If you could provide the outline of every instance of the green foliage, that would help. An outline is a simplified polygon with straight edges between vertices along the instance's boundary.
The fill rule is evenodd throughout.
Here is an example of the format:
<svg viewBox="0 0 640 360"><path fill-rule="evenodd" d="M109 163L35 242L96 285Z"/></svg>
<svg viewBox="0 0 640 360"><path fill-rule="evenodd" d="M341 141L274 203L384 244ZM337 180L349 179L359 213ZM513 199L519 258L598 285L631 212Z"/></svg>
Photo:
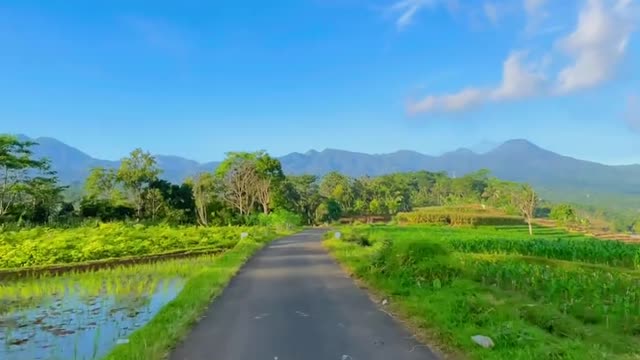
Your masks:
<svg viewBox="0 0 640 360"><path fill-rule="evenodd" d="M54 172L50 170L50 164L46 159L38 160L33 159L31 147L37 143L29 141L22 141L11 135L0 134L0 172L2 180L0 184L0 218L11 215L22 220L25 216L30 220L41 223L46 221L54 210L65 188L57 185L57 179Z"/></svg>
<svg viewBox="0 0 640 360"><path fill-rule="evenodd" d="M294 211L301 214L306 224L311 225L315 220L315 214L318 207L322 202L322 198L319 193L317 180L317 177L312 175L303 175L299 176L288 176L284 186L289 197L285 206L289 210Z"/></svg>
<svg viewBox="0 0 640 360"><path fill-rule="evenodd" d="M258 215L258 225L266 227L271 227L280 230L290 230L302 225L302 217L298 214L283 209L279 209L269 214L262 213Z"/></svg>
<svg viewBox="0 0 640 360"><path fill-rule="evenodd" d="M144 191L151 186L149 185L156 180L161 171L158 167L155 159L151 154L140 149L136 149L131 152L129 157L122 159L120 167L117 172L117 179L128 193L131 200L136 210L136 214L139 219L143 217L144 197Z"/></svg>
<svg viewBox="0 0 640 360"><path fill-rule="evenodd" d="M568 223L576 220L576 214L575 210L571 205L567 204L560 204L553 206L549 215L550 219L556 220L562 223Z"/></svg>
<svg viewBox="0 0 640 360"><path fill-rule="evenodd" d="M240 233L247 232L253 237L259 239L269 234L271 230L261 227L246 228L242 227L201 228L187 227L128 225L115 223L69 229L36 228L20 231L5 231L0 234L0 268L10 268L80 262L110 258L156 254L177 250L208 247L206 248L225 250L235 245L240 239Z"/></svg>
<svg viewBox="0 0 640 360"><path fill-rule="evenodd" d="M155 180L150 185L150 189L159 191L161 195L163 203L162 215L166 221L172 224L191 224L195 223L195 218L194 214L195 204L192 186L187 182L180 185L173 184L164 180Z"/></svg>
<svg viewBox="0 0 640 360"><path fill-rule="evenodd" d="M342 214L342 210L339 203L332 199L328 199L323 202L317 207L315 217L315 223L328 223L336 221L340 218Z"/></svg>
<svg viewBox="0 0 640 360"><path fill-rule="evenodd" d="M485 210L481 208L469 207L436 207L434 208L424 208L416 211L405 213L400 213L396 216L396 220L400 223L405 224L427 224L440 225L463 226L478 226L485 225L489 226L508 225L518 225L523 224L522 218L518 217L503 215L498 212Z"/></svg>
<svg viewBox="0 0 640 360"><path fill-rule="evenodd" d="M92 199L109 200L115 202L122 201L123 196L118 185L118 179L116 170L112 169L107 169L100 167L92 168L85 182L84 186L85 196Z"/></svg>
<svg viewBox="0 0 640 360"><path fill-rule="evenodd" d="M115 204L108 200L104 200L88 198L83 198L80 203L80 216L84 218L90 218L97 219L101 221L120 221L132 218L135 216L135 209L127 204Z"/></svg>

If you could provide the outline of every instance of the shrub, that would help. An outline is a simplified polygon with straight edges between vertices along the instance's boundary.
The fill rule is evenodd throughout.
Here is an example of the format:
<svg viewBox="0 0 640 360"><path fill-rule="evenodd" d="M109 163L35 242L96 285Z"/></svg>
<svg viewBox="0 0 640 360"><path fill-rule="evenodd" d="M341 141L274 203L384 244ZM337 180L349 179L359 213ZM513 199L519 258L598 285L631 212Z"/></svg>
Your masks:
<svg viewBox="0 0 640 360"><path fill-rule="evenodd" d="M268 214L261 213L257 218L257 223L261 226L274 227L278 229L290 230L291 229L301 225L302 223L302 218L300 215L281 209L280 209Z"/></svg>
<svg viewBox="0 0 640 360"><path fill-rule="evenodd" d="M576 215L575 211L571 205L565 204L560 204L553 207L549 215L550 218L557 221L561 223L566 223L574 221L576 219Z"/></svg>
<svg viewBox="0 0 640 360"><path fill-rule="evenodd" d="M396 217L396 221L401 224L424 224L441 225L464 226L479 226L486 225L490 226L513 225L521 225L525 223L521 217L501 215L489 213L477 213L459 212L443 210L431 211L433 210L420 210L415 212L399 213Z"/></svg>
<svg viewBox="0 0 640 360"><path fill-rule="evenodd" d="M232 247L239 241L241 233L248 232L250 237L259 241L273 234L270 228L262 227L173 227L166 225L146 226L141 224L131 225L120 223L97 224L71 229L36 228L18 231L3 231L0 235L0 268L10 268L80 262L128 256L140 256L198 248L217 249L223 251Z"/></svg>

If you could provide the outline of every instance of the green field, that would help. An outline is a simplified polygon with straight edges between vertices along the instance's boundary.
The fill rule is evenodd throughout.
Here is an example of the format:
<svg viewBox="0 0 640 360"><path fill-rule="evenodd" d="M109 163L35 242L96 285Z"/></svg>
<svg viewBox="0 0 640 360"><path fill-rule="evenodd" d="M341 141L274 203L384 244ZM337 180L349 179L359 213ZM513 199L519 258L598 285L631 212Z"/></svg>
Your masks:
<svg viewBox="0 0 640 360"><path fill-rule="evenodd" d="M115 359L160 359L189 329L191 325L247 259L266 242L282 234L266 227L214 227L206 228L132 225L113 223L64 230L45 228L0 233L0 268L3 278L0 282L0 358L11 360L38 358L65 359L96 359L105 357ZM195 256L137 264L136 260L155 254L172 254L177 250L185 250ZM123 256L133 261L125 266L120 264ZM27 267L35 271L12 276ZM87 272L83 266L96 265ZM64 272L51 272L61 268Z"/></svg>
<svg viewBox="0 0 640 360"><path fill-rule="evenodd" d="M86 226L68 229L62 229L39 227L27 230L0 232L0 269L62 264L69 264L123 257L134 257L159 254L182 250L208 250L214 252L222 252L231 248L241 239L241 234L246 232L256 238L265 238L273 235L273 230L266 227L204 227L184 226L180 227L164 225L147 226L118 223L102 223L92 227Z"/></svg>
<svg viewBox="0 0 640 360"><path fill-rule="evenodd" d="M333 238L327 240L326 245L337 259L373 288L391 299L392 307L430 339L434 339L447 351L463 353L474 359L631 359L640 356L639 336L640 332L640 246L585 237L550 228L538 228L531 238L524 226L462 228L417 225L404 227L381 226L345 228L340 240ZM471 337L477 335L490 336L496 345L491 349L484 349L472 342Z"/></svg>

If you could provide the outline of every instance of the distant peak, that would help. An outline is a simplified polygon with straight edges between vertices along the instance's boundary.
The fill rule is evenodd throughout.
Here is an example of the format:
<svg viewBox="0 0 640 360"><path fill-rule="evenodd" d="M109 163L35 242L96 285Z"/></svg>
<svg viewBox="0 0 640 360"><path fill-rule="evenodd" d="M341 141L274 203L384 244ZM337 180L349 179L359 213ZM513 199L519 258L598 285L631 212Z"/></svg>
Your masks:
<svg viewBox="0 0 640 360"><path fill-rule="evenodd" d="M389 154L390 155L398 154L399 155L406 154L413 155L415 154L422 155L422 154L416 151L412 150L398 150L394 152Z"/></svg>
<svg viewBox="0 0 640 360"><path fill-rule="evenodd" d="M458 149L454 151L454 153L463 154L475 154L475 152L467 148L458 148Z"/></svg>
<svg viewBox="0 0 640 360"><path fill-rule="evenodd" d="M444 156L449 155L464 155L462 156L469 155L477 155L475 152L467 148L458 148L457 150L445 153Z"/></svg>
<svg viewBox="0 0 640 360"><path fill-rule="evenodd" d="M514 140L509 140L505 142L501 145L492 151L490 152L509 151L545 151L545 150L525 139L512 139Z"/></svg>
<svg viewBox="0 0 640 360"><path fill-rule="evenodd" d="M503 145L516 146L522 146L535 147L539 147L528 140L524 139L513 139L504 142Z"/></svg>

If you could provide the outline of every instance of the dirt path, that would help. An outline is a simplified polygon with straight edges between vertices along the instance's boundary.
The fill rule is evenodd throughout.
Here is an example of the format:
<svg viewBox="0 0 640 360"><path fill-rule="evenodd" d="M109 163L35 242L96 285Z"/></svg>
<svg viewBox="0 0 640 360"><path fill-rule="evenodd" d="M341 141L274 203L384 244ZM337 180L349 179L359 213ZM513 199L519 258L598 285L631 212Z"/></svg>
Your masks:
<svg viewBox="0 0 640 360"><path fill-rule="evenodd" d="M374 304L363 290L358 288L330 257L321 244L322 230L308 230L299 234L275 241L254 257L232 281L224 292L212 305L187 338L169 357L173 360L199 359L216 360L399 360L438 359L430 351L416 342L409 333Z"/></svg>

